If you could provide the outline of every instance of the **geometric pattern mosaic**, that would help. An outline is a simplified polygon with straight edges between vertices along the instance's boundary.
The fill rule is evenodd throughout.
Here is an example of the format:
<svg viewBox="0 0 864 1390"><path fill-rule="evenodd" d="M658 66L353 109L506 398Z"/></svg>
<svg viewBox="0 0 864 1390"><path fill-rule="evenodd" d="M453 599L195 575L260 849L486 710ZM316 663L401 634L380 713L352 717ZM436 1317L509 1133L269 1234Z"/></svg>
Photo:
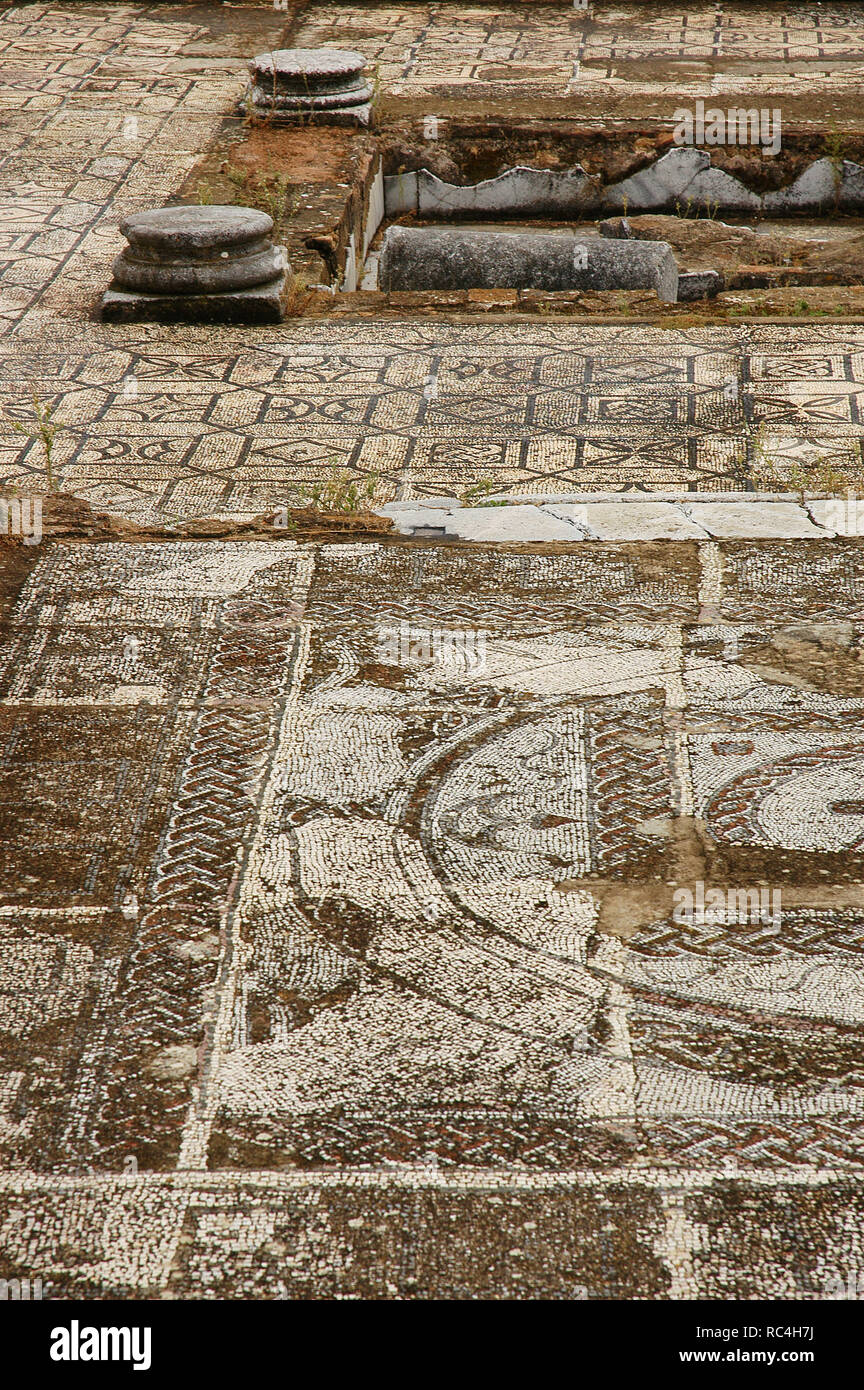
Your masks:
<svg viewBox="0 0 864 1390"><path fill-rule="evenodd" d="M796 329L794 342L783 328L677 330L515 324L463 325L403 323L293 324L265 330L149 330L78 325L67 342L28 342L17 334L0 341L0 404L23 425L32 417L31 390L56 403L55 471L62 487L135 519L263 512L297 499L305 487L338 466L372 481L378 501L455 492L480 482L513 493L559 492L582 488L729 489L743 486L756 435L770 458L814 457L859 465L864 434L864 330L853 327ZM45 474L41 446L10 431L0 441L0 479L21 484Z"/></svg>
<svg viewBox="0 0 864 1390"><path fill-rule="evenodd" d="M806 93L807 81L818 72L823 97L861 83L864 73L864 7L859 3L828 6L801 3L790 6L697 4L592 6L590 14L559 5L509 4L492 11L482 6L461 7L457 15L448 4L413 4L400 6L373 5L355 9L343 5L313 4L300 14L295 42L309 47L338 41L358 50L379 68L380 80L390 95L412 97L423 95L467 102L519 100L528 93L576 106L600 83L630 105L645 97L661 98L691 88L702 97L717 65L730 65L722 74L728 92L777 94L780 87L787 102ZM760 72L759 65L767 51L785 65L782 75ZM755 64L755 68L736 73L735 64ZM839 60L845 65L841 73L832 68Z"/></svg>
<svg viewBox="0 0 864 1390"><path fill-rule="evenodd" d="M561 324L450 324L414 322L292 323L261 329L101 325L92 316L122 242L117 225L125 214L170 198L231 111L246 72L237 37L213 36L196 9L157 16L138 5L33 6L0 11L0 95L6 136L0 173L0 482L28 485L45 477L41 446L11 428L33 424L33 393L56 407L55 471L60 486L136 520L175 520L224 512L254 514L284 505L336 466L373 480L377 501L459 491L480 484L515 493L637 487L714 490L739 487L754 456L754 435L771 455L861 463L863 335L856 327L662 329ZM539 35L584 33L587 20L578 11L521 5L511 11L475 13L479 60L471 82L506 67L499 44L530 57ZM367 34L385 21L408 66L428 61L448 90L447 46L455 43L450 8L413 5L406 11L362 10ZM854 28L820 10L820 41L826 51L854 58ZM322 42L336 12L312 6L299 19L303 41ZM626 28L632 45L659 20L643 12ZM730 13L717 30L731 55L738 16ZM362 12L338 8L341 42ZM458 62L468 40L460 21ZM590 21L592 44L606 30ZM687 43L703 30L687 23ZM273 15L261 10L261 26L273 25Z"/></svg>

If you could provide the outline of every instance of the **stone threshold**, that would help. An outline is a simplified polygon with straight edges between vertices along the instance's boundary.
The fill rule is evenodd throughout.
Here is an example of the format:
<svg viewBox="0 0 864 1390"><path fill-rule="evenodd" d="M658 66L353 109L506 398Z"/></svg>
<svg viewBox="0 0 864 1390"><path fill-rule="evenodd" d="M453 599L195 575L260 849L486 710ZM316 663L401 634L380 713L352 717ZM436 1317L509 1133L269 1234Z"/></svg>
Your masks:
<svg viewBox="0 0 864 1390"><path fill-rule="evenodd" d="M391 518L397 534L418 538L497 542L590 541L669 541L832 539L864 535L864 505L851 498L750 492L647 492L627 491L489 497L484 505L472 506L455 497L440 496L393 502L376 509L378 515Z"/></svg>

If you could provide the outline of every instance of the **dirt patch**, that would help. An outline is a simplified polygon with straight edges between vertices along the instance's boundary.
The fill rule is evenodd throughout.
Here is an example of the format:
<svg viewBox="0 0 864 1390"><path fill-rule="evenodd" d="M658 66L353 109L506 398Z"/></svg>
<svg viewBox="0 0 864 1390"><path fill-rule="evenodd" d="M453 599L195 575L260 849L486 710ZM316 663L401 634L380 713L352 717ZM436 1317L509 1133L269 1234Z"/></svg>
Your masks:
<svg viewBox="0 0 864 1390"><path fill-rule="evenodd" d="M756 673L765 681L813 691L820 691L839 696L860 696L864 672L864 650L851 623L841 622L796 623L777 629L768 641L741 652L740 664Z"/></svg>
<svg viewBox="0 0 864 1390"><path fill-rule="evenodd" d="M322 183L342 179L367 143L347 129L320 127L309 128L301 126L280 128L263 125L252 125L244 139L231 147L231 161L237 168L268 174L284 174L291 184Z"/></svg>
<svg viewBox="0 0 864 1390"><path fill-rule="evenodd" d="M563 880L555 885L558 891L577 892L586 888L599 898L597 931L627 940L641 929L670 917L674 906L673 891L676 885L709 880L704 823L691 816L680 816L665 820L652 826L652 836L663 841L665 849L661 869L652 880L635 883L589 875L572 880Z"/></svg>
<svg viewBox="0 0 864 1390"><path fill-rule="evenodd" d="M21 590L39 557L39 545L26 545L19 536L1 536L0 541L0 623L4 623L16 601Z"/></svg>
<svg viewBox="0 0 864 1390"><path fill-rule="evenodd" d="M51 493L42 498L42 532L44 540L121 541L140 542L191 539L249 539L294 540L379 539L393 528L392 519L363 510L352 512L328 512L309 507L267 512L245 519L196 519L180 524L147 527L106 512L95 512L86 500L62 493ZM38 555L39 545L27 545L19 536L0 537L0 552L4 589L24 582Z"/></svg>
<svg viewBox="0 0 864 1390"><path fill-rule="evenodd" d="M737 288L711 299L672 304L661 302L655 294L643 291L615 291L611 292L511 290L479 291L362 291L335 295L308 289L297 296L297 313L303 317L390 318L437 318L455 321L465 318L488 317L500 321L516 321L527 316L598 320L611 324L627 322L653 323L674 328L756 319L765 321L858 320L864 316L864 286L807 287L805 297L797 286L772 286L765 289Z"/></svg>
<svg viewBox="0 0 864 1390"><path fill-rule="evenodd" d="M770 223L762 224L764 231L708 219L685 218L669 215L638 215L625 219L634 239L666 241L671 245L681 270L713 268L723 273L727 286L756 287L747 283L754 278L754 267L777 271L790 284L813 283L814 275L823 274L826 280L848 284L861 284L864 279L864 230L833 240L814 240L807 223L801 223L801 231L770 229Z"/></svg>
<svg viewBox="0 0 864 1390"><path fill-rule="evenodd" d="M602 129L560 121L496 120L440 119L438 140L424 140L418 122L410 119L388 121L379 125L378 136L385 163L385 175L426 168L450 182L468 184L495 177L516 164L562 171L580 165L586 173L606 183L616 183L646 168L674 146L671 130L636 125ZM774 157L737 148L711 147L712 165L737 178L756 193L771 192L794 181L812 162L827 155L864 163L864 137L852 135L844 137L841 150L832 134L800 134L784 129L783 149Z"/></svg>
<svg viewBox="0 0 864 1390"><path fill-rule="evenodd" d="M367 133L338 128L296 126L280 128L264 122L227 121L214 148L197 161L171 202L187 203L232 204L259 208L274 219L276 239L287 248L288 258L295 275L310 284L337 282L344 270L351 236L359 255L368 212L371 183L379 158L375 141Z"/></svg>

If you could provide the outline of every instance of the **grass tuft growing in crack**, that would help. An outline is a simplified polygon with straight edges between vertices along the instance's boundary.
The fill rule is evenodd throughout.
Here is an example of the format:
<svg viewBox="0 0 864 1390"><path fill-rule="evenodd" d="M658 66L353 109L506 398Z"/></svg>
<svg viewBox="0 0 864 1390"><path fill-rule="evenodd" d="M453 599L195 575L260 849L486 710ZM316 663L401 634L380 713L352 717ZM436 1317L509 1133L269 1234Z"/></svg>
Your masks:
<svg viewBox="0 0 864 1390"><path fill-rule="evenodd" d="M379 474L369 474L362 484L348 469L341 469L334 464L326 478L300 491L300 496L303 505L324 513L355 514L369 511L378 486Z"/></svg>
<svg viewBox="0 0 864 1390"><path fill-rule="evenodd" d="M751 457L750 478L759 490L796 493L802 496L807 493L826 493L836 495L851 490L864 491L864 458L850 454L848 461L839 461L826 454L819 454L804 462L778 457L769 451L764 421L756 431L751 442Z"/></svg>

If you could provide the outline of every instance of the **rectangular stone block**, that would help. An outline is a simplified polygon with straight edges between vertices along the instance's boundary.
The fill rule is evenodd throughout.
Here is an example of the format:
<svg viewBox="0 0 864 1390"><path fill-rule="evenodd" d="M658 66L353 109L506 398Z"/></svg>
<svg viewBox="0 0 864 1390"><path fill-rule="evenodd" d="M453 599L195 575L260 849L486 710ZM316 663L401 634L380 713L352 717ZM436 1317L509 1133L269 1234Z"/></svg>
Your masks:
<svg viewBox="0 0 864 1390"><path fill-rule="evenodd" d="M684 514L680 507L670 503L636 502L599 502L583 504L558 504L542 508L548 513L587 526L591 535L601 540L634 541L649 541L661 539L688 540L708 540L708 533Z"/></svg>
<svg viewBox="0 0 864 1390"><path fill-rule="evenodd" d="M279 278L267 284L238 291L195 295L168 294L160 295L109 288L101 298L101 318L108 322L181 322L223 324L275 324L283 320L295 277L284 272Z"/></svg>
<svg viewBox="0 0 864 1390"><path fill-rule="evenodd" d="M805 509L796 502L764 502L755 500L735 503L723 502L700 502L683 504L683 511L711 536L721 538L825 538L825 531L813 524Z"/></svg>

